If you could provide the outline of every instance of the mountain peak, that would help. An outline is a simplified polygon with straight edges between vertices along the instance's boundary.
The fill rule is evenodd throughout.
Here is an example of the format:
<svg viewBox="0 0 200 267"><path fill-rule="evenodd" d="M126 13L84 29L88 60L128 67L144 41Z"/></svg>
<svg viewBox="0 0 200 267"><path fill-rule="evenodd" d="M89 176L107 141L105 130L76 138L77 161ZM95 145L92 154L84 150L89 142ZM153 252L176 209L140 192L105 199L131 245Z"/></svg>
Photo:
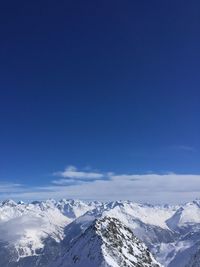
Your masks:
<svg viewBox="0 0 200 267"><path fill-rule="evenodd" d="M96 219L90 227L80 236L73 242L71 247L66 253L61 262L53 265L59 267L99 267L103 266L108 267L138 267L142 266L149 267L160 267L159 263L156 262L151 254L147 248L139 239L135 237L130 229L121 223L118 219L107 216L99 219Z"/></svg>
<svg viewBox="0 0 200 267"><path fill-rule="evenodd" d="M12 207L13 206L17 206L17 203L11 199L6 199L8 200L4 200L2 203L2 206L7 206L5 205L10 206Z"/></svg>

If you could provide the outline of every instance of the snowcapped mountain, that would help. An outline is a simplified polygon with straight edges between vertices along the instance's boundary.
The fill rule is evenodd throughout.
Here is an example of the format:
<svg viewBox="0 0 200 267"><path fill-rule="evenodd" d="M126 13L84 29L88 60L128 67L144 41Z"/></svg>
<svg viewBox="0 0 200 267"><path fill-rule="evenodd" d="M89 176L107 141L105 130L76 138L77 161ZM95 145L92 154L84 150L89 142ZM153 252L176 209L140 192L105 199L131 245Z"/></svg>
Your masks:
<svg viewBox="0 0 200 267"><path fill-rule="evenodd" d="M70 248L66 251L64 256L59 258L58 263L53 263L52 267L99 267L125 267L123 266L132 267L157 267L161 266L153 257L145 245L138 240L133 234L131 230L124 225L118 220L114 218L108 217L103 217L105 218L95 220L86 231L82 234L71 244Z"/></svg>
<svg viewBox="0 0 200 267"><path fill-rule="evenodd" d="M63 199L54 204L61 212L63 214L67 217L71 219L75 219L87 212L87 211L92 210L103 204L97 201L91 202L85 202L77 200L69 200Z"/></svg>
<svg viewBox="0 0 200 267"><path fill-rule="evenodd" d="M11 200L7 200L2 202L0 206L0 255L2 254L0 261L0 266L15 266L14 263L17 262L19 266L27 266L23 264L26 262L28 257L31 258L32 266L41 266L36 264L36 261L42 261L47 256L43 254L45 250L51 250L51 246L54 250L58 249L60 241L64 238L64 229L74 218L83 214L88 210L94 208L91 203L87 204L80 201L72 201L62 200L58 202L54 200L48 200L44 202L40 202L36 201L29 204L20 203L18 204ZM54 257L54 251L47 252ZM48 258L52 258L49 254ZM8 260L8 254L9 256L9 263Z"/></svg>
<svg viewBox="0 0 200 267"><path fill-rule="evenodd" d="M87 202L76 200L68 200L64 199L57 201L52 199L45 201L35 201L27 204L22 201L17 203L11 200L7 200L0 203L0 266L9 267L49 267L51 263L60 257L70 260L69 255L65 252L70 250L72 254L76 252L76 246L78 247L87 240L89 241L91 236L91 229L95 229L97 222L99 222L101 232L95 231L95 240L99 240L99 234L103 231L102 220L109 217L111 221L116 220L116 225L130 229L133 234L143 242L143 246L147 246L158 262L167 267L197 267L200 256L200 202L199 200L176 206L160 205L139 204L128 201L118 201L102 203L100 202ZM118 256L123 258L124 254L113 256L114 265L101 265L114 267L119 266L118 261ZM104 246L104 241L107 242L102 234L100 235L102 244L98 246L100 252ZM112 250L106 251L106 255L114 255ZM82 253L81 258L85 259ZM122 237L121 233L118 237ZM109 227L108 223L105 224Z"/></svg>

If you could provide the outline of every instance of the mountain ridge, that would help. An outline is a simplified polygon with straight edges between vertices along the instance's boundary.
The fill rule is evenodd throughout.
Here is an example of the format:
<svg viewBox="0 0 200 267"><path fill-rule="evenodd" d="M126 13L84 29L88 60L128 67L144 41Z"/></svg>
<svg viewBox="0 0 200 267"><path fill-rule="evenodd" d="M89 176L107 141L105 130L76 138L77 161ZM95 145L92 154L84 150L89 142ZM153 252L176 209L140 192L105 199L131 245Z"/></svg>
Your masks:
<svg viewBox="0 0 200 267"><path fill-rule="evenodd" d="M131 230L133 234L145 244L155 256L160 263L167 267L184 267L193 262L192 258L198 258L200 238L200 201L197 200L180 205L160 205L140 204L129 201L114 201L110 202L86 201L67 199L58 200L49 199L45 201L36 201L29 203L25 203L21 201L17 203L12 200L5 200L0 203L0 256L0 266L9 267L19 266L26 267L25 262L32 258L31 262L36 264L28 267L37 266L42 262L42 267L48 267L48 262L54 260L60 252L67 248L71 241L79 237L97 219L101 219L105 217L115 218ZM9 258L9 262L7 264L7 258Z"/></svg>

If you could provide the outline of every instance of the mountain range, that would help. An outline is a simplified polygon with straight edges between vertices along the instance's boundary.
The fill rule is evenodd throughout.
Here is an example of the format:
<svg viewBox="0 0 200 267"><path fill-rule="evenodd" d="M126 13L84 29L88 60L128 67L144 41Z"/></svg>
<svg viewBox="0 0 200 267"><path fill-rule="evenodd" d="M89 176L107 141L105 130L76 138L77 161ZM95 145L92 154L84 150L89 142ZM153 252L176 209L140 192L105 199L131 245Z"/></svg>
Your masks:
<svg viewBox="0 0 200 267"><path fill-rule="evenodd" d="M35 201L31 203L25 203L21 201L17 203L12 200L5 200L0 203L0 266L7 267L112 267L200 267L200 201L197 200L180 205L160 205L140 204L129 201L102 202L94 201L89 202L77 200L71 200L63 199L59 201L50 199L45 201Z"/></svg>

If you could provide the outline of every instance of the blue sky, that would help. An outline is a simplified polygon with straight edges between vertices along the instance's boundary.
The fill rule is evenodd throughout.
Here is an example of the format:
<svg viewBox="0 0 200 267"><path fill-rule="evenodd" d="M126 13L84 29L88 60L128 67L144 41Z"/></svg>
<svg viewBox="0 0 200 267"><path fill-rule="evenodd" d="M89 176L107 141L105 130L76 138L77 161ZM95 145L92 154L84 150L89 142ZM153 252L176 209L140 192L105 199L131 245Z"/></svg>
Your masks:
<svg viewBox="0 0 200 267"><path fill-rule="evenodd" d="M197 0L190 3L175 1L100 1L68 1L57 3L53 1L13 1L3 3L0 12L0 59L0 198L28 199L54 197L75 197L87 199L97 198L102 199L128 199L153 202L183 201L200 196L199 180L200 176L200 119L200 78L199 74L200 64L200 22L199 13L200 5ZM105 193L97 195L98 187ZM180 192L180 182L186 188Z"/></svg>

